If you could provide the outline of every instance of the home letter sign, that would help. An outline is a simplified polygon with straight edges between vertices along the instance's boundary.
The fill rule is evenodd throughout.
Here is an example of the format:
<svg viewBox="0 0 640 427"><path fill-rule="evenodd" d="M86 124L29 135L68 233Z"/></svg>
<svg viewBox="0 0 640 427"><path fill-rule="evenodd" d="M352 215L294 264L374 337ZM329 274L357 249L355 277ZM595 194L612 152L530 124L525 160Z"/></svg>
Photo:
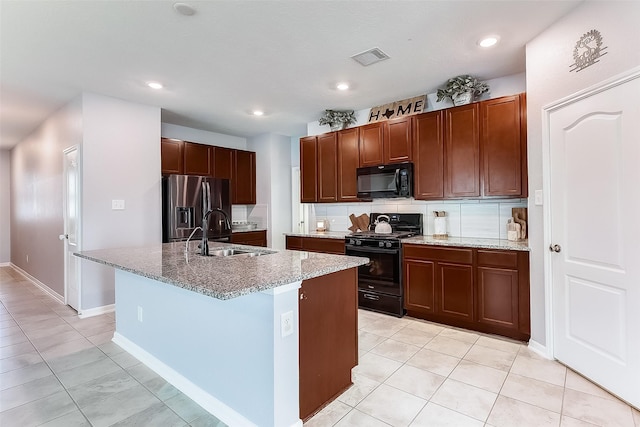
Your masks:
<svg viewBox="0 0 640 427"><path fill-rule="evenodd" d="M369 123L387 120L395 118L417 114L422 112L426 106L427 100L425 95L420 96L391 103L380 106L372 107L369 116Z"/></svg>

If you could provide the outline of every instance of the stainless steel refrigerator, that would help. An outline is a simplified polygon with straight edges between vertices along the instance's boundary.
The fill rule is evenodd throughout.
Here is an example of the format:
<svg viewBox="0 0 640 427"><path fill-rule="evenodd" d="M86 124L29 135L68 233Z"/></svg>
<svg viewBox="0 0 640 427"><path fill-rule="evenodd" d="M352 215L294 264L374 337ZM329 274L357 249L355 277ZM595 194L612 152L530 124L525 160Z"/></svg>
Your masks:
<svg viewBox="0 0 640 427"><path fill-rule="evenodd" d="M170 175L162 178L163 202L163 242L185 241L189 237L196 227L202 227L203 217L209 210L207 236L210 241L230 241L231 231L231 207L230 186L229 179L219 179L203 176L179 175ZM196 240L202 238L202 230L197 230L191 239Z"/></svg>

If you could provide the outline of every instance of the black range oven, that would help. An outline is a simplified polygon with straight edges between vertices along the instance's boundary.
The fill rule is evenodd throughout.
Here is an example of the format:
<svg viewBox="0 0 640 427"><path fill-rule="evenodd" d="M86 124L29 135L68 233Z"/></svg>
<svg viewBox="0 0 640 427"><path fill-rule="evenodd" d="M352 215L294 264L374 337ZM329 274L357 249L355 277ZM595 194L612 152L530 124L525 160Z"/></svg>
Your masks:
<svg viewBox="0 0 640 427"><path fill-rule="evenodd" d="M403 285L401 239L422 233L422 214L383 214L389 216L392 229L392 233L383 234L370 231L355 233L346 237L345 242L345 253L348 255L368 257L370 262L358 268L359 307L371 310L390 314L400 317L404 316L403 297ZM373 213L370 218L372 227L379 214Z"/></svg>

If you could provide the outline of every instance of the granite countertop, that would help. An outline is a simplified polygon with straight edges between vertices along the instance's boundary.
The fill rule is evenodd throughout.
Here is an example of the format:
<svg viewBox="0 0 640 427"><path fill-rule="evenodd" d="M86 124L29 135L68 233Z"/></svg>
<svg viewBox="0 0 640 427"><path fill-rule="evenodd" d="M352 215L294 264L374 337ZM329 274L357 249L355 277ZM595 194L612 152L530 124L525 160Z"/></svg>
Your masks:
<svg viewBox="0 0 640 427"><path fill-rule="evenodd" d="M313 232L301 233L285 233L284 232L285 236L304 237L324 238L337 239L343 239L351 234L350 232L346 231L329 231L323 232L311 231Z"/></svg>
<svg viewBox="0 0 640 427"><path fill-rule="evenodd" d="M269 254L253 257L239 255L223 257L197 255L198 241L193 241L186 256L184 242L170 243L141 247L108 249L76 252L76 256L155 280L223 300L274 288L297 281L316 277L366 264L367 258L285 250L279 251L258 247L210 242L210 251L231 248L243 249Z"/></svg>
<svg viewBox="0 0 640 427"><path fill-rule="evenodd" d="M415 244L441 246L451 246L466 247L486 249L514 250L517 251L530 251L527 240L523 241L511 241L503 239L477 238L455 237L450 237L446 239L437 239L432 236L415 236L410 238L402 239L402 244Z"/></svg>

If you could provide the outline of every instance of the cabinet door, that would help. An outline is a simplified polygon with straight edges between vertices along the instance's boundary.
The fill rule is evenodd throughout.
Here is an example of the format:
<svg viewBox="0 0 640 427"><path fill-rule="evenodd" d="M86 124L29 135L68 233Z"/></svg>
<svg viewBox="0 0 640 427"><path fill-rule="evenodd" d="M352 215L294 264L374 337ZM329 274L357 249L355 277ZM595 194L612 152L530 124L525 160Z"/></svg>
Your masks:
<svg viewBox="0 0 640 427"><path fill-rule="evenodd" d="M163 175L172 174L184 174L184 154L183 152L184 142L180 140L173 140L165 138L161 138L161 172Z"/></svg>
<svg viewBox="0 0 640 427"><path fill-rule="evenodd" d="M338 132L337 138L338 152L338 168L337 172L338 190L338 201L357 201L357 178L356 173L359 163L359 149L358 144L359 128L352 128Z"/></svg>
<svg viewBox="0 0 640 427"><path fill-rule="evenodd" d="M383 122L379 122L366 125L360 127L360 140L359 145L360 163L360 167L373 166L384 164L383 137Z"/></svg>
<svg viewBox="0 0 640 427"><path fill-rule="evenodd" d="M256 204L256 163L255 152L239 150L234 150L234 158L232 204Z"/></svg>
<svg viewBox="0 0 640 427"><path fill-rule="evenodd" d="M411 117L409 116L384 122L384 135L383 139L384 159L384 163L393 163L411 161Z"/></svg>
<svg viewBox="0 0 640 427"><path fill-rule="evenodd" d="M318 174L318 202L333 202L337 201L337 141L336 132L325 134L317 137Z"/></svg>
<svg viewBox="0 0 640 427"><path fill-rule="evenodd" d="M298 250L302 251L303 249L303 238L298 236L286 236L286 249L291 250Z"/></svg>
<svg viewBox="0 0 640 427"><path fill-rule="evenodd" d="M227 179L232 180L233 176L232 169L233 171L233 149L213 146L212 149L212 154L213 176L216 178Z"/></svg>
<svg viewBox="0 0 640 427"><path fill-rule="evenodd" d="M438 306L437 310L438 314L471 322L474 318L473 313L473 265L468 265L454 264L438 262L437 267L437 273L439 288L436 293Z"/></svg>
<svg viewBox="0 0 640 427"><path fill-rule="evenodd" d="M480 195L479 174L479 107L477 103L446 109L445 112L445 198L477 197Z"/></svg>
<svg viewBox="0 0 640 427"><path fill-rule="evenodd" d="M435 287L436 279L435 274L436 270L434 261L422 260L415 260L411 259L404 262L404 308L411 311L418 311L424 313L435 313Z"/></svg>
<svg viewBox="0 0 640 427"><path fill-rule="evenodd" d="M210 155L211 146L208 145L185 142L184 145L184 173L188 175L195 175L210 176L212 175L211 160L211 153Z"/></svg>
<svg viewBox="0 0 640 427"><path fill-rule="evenodd" d="M443 120L441 111L433 112L414 116L413 123L413 151L414 173L414 183L415 187L414 191L415 199L432 199L443 198L444 194L443 173L444 152L443 147Z"/></svg>
<svg viewBox="0 0 640 427"><path fill-rule="evenodd" d="M477 272L478 285L477 290L478 293L477 298L478 321L485 324L510 329L518 330L519 326L518 306L519 296L518 271L516 270L485 267L478 267Z"/></svg>
<svg viewBox="0 0 640 427"><path fill-rule="evenodd" d="M516 95L480 102L482 133L481 142L482 164L482 196L503 196L520 197L522 193L522 153L521 122L520 118L521 114L520 98Z"/></svg>
<svg viewBox="0 0 640 427"><path fill-rule="evenodd" d="M344 255L345 251L345 244L343 239L324 238L304 237L302 240L302 248L306 251L323 253L336 254Z"/></svg>
<svg viewBox="0 0 640 427"><path fill-rule="evenodd" d="M317 201L317 151L316 136L311 136L300 139L300 157L301 179L300 187L301 189L301 203L313 203Z"/></svg>

